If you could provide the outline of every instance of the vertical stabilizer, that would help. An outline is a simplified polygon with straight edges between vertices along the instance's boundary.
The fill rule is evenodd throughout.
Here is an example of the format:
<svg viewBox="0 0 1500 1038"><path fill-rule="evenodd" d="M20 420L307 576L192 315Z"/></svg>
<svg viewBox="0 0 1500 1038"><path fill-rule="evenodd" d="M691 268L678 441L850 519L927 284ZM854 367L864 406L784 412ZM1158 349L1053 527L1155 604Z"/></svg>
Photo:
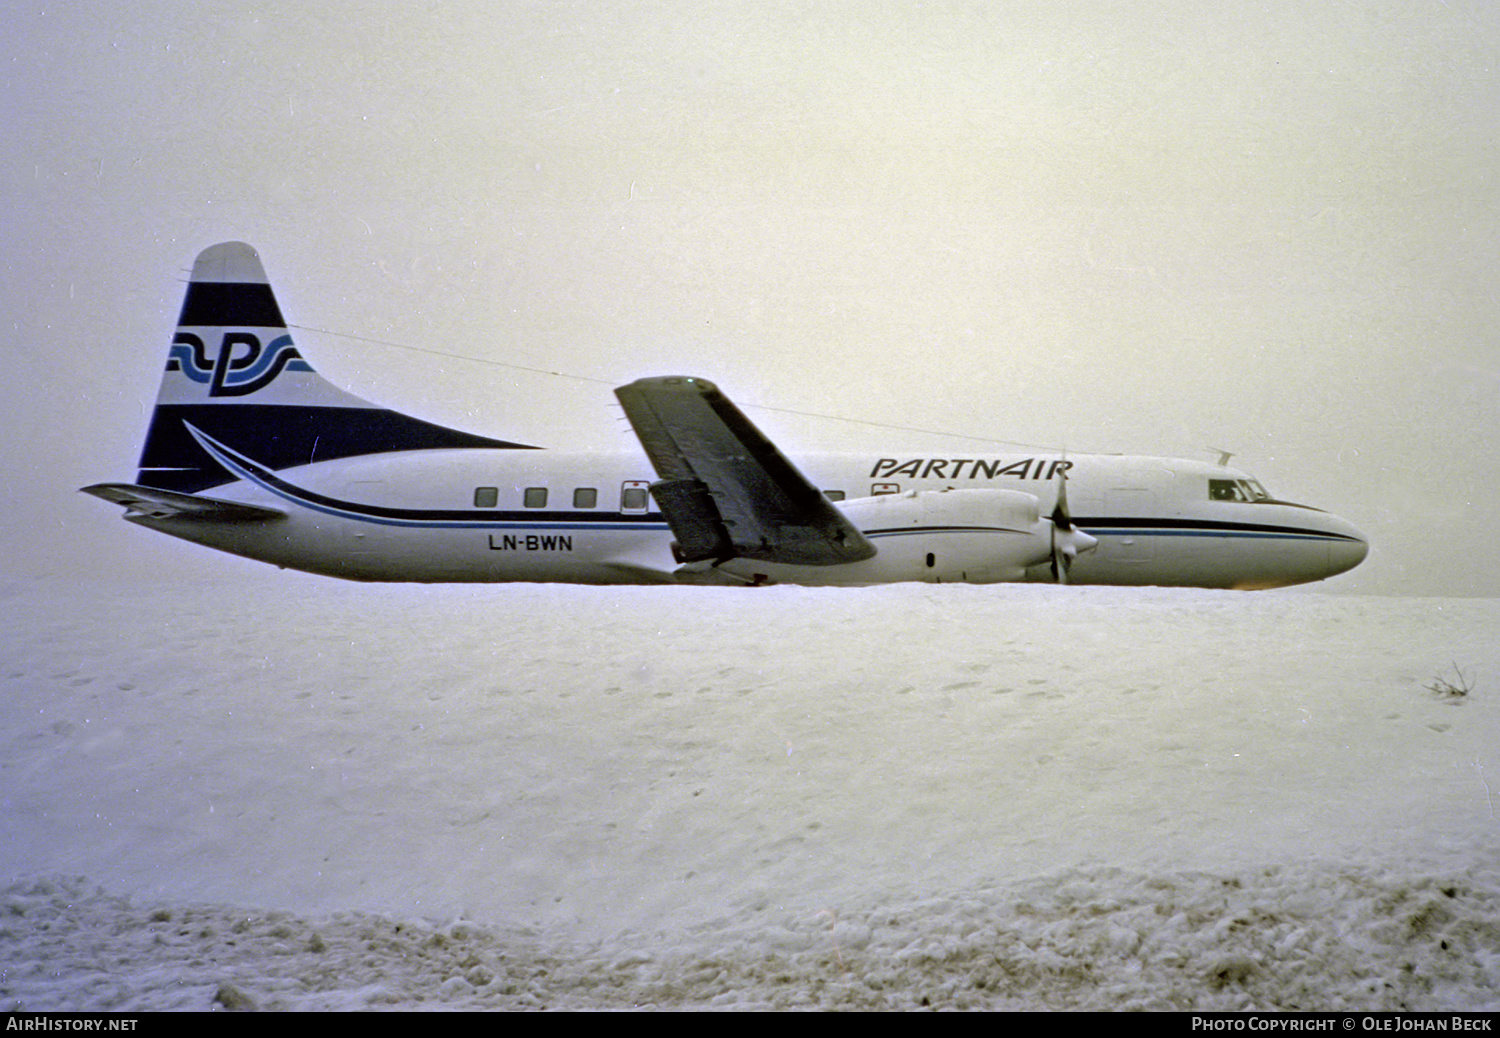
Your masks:
<svg viewBox="0 0 1500 1038"><path fill-rule="evenodd" d="M190 425L273 470L361 454L446 447L522 447L437 426L372 404L327 383L297 351L255 248L242 242L224 242L205 249L195 262L140 461L139 485L191 494L237 478L218 464L187 429Z"/></svg>

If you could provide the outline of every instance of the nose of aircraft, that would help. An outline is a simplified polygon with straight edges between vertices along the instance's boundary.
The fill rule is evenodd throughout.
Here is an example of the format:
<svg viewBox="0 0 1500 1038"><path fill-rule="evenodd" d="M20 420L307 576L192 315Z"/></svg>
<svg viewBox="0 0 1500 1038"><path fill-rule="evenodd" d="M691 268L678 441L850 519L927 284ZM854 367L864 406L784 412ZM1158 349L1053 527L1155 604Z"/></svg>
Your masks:
<svg viewBox="0 0 1500 1038"><path fill-rule="evenodd" d="M1329 517L1335 519L1336 532L1340 538L1330 542L1329 551L1330 576L1342 573L1352 569L1358 565L1366 558L1369 549L1368 538L1352 524L1336 517Z"/></svg>

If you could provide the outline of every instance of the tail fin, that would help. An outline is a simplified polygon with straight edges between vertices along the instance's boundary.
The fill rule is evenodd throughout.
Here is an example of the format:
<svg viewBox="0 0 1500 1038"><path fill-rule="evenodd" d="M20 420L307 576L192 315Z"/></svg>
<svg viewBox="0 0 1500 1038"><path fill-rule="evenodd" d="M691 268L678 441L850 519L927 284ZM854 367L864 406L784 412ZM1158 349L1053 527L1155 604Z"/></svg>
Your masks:
<svg viewBox="0 0 1500 1038"><path fill-rule="evenodd" d="M255 250L243 242L225 242L207 248L196 259L139 464L139 485L190 494L237 479L206 452L189 430L192 426L267 467L275 469L363 454L445 447L518 448L524 445L488 439L427 423L378 406L338 389L319 375L297 351Z"/></svg>

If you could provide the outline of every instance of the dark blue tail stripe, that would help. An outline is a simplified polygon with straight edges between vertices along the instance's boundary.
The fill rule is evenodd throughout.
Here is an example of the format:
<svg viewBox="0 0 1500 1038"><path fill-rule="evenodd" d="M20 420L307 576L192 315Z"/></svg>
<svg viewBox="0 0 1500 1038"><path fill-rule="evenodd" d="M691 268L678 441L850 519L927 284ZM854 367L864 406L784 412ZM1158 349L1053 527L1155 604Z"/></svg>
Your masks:
<svg viewBox="0 0 1500 1038"><path fill-rule="evenodd" d="M368 454L442 448L533 449L527 445L487 438L439 426L386 409L311 407L238 403L231 406L217 404L157 406L141 457L137 482L143 486L183 493L196 493L237 480L237 476L223 468L189 433L185 422L273 469Z"/></svg>
<svg viewBox="0 0 1500 1038"><path fill-rule="evenodd" d="M261 283L216 282L195 281L189 284L179 322L179 327L224 327L285 328L285 323L270 285Z"/></svg>

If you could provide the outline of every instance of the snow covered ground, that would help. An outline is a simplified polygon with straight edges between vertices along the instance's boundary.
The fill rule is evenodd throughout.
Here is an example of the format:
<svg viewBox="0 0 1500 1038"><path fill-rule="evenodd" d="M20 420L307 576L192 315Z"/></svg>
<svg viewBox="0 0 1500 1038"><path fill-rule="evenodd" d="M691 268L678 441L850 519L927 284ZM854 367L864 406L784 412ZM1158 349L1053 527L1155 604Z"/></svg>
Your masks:
<svg viewBox="0 0 1500 1038"><path fill-rule="evenodd" d="M365 586L272 573L218 584L0 584L0 1001L17 1009L919 1008L1500 1009L1500 601L1106 588L896 586L864 590ZM1445 698L1425 686L1458 679L1455 662L1473 690Z"/></svg>

